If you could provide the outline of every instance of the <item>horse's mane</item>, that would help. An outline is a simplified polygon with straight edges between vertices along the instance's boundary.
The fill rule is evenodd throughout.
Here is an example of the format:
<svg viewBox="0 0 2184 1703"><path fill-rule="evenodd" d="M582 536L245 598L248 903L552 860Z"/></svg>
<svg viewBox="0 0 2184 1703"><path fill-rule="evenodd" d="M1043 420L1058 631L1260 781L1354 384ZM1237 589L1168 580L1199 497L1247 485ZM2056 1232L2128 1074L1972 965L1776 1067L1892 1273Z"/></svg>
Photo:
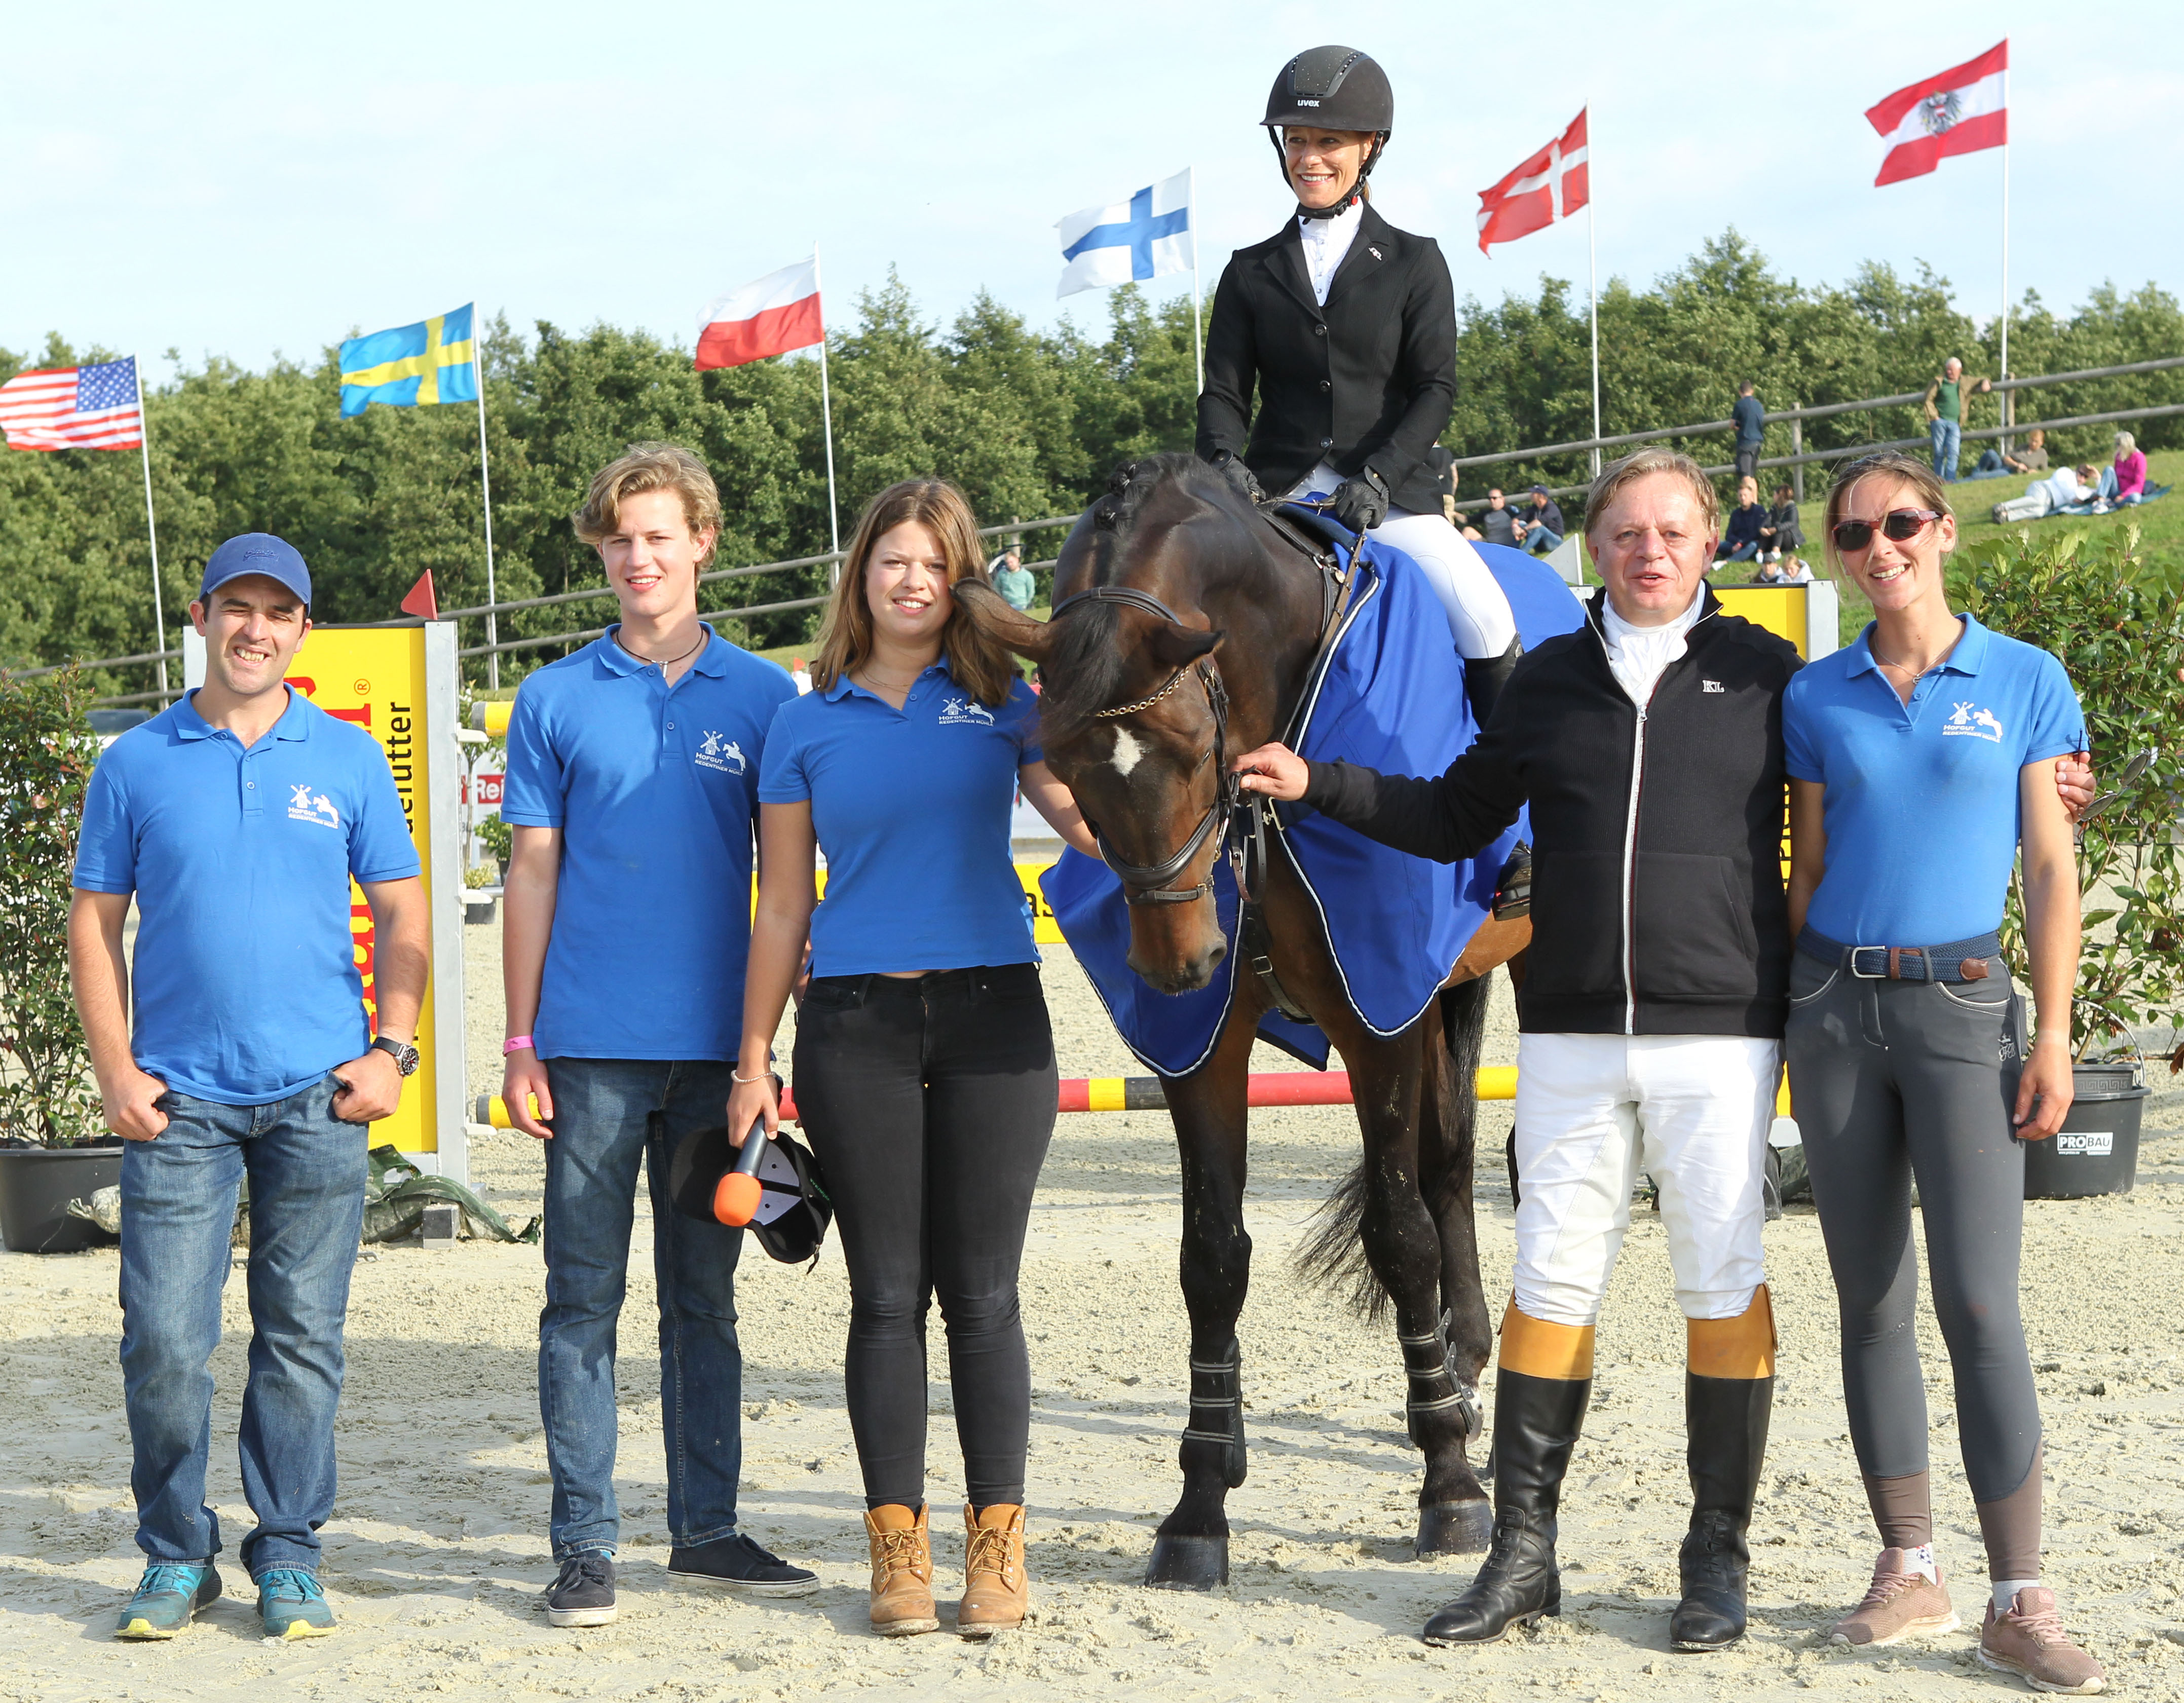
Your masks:
<svg viewBox="0 0 2184 1703"><path fill-rule="evenodd" d="M1056 743L1078 734L1097 711L1119 701L1130 658L1119 642L1120 606L1095 603L1072 611L1044 666L1040 718L1042 739ZM1178 485L1221 507L1234 507L1243 500L1228 481L1191 454L1164 453L1121 464L1111 474L1106 490L1089 510L1095 558L1088 586L1117 583L1117 565L1129 558L1129 547L1150 496L1165 485Z"/></svg>

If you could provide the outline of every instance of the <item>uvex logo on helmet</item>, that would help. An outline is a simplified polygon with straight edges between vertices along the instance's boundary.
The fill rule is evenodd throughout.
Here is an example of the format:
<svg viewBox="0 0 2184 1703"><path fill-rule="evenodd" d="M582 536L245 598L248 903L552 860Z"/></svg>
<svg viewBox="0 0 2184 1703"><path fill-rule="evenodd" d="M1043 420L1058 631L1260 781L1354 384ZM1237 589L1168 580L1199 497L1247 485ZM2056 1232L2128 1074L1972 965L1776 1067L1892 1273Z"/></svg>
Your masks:
<svg viewBox="0 0 2184 1703"><path fill-rule="evenodd" d="M1291 59L1277 76L1261 124L1268 128L1287 184L1289 181L1280 130L1305 118L1321 128L1373 133L1375 139L1364 160L1351 195L1329 209L1306 209L1306 216L1331 217L1354 199L1375 164L1392 130L1393 92L1384 71L1368 54L1339 44L1312 48Z"/></svg>

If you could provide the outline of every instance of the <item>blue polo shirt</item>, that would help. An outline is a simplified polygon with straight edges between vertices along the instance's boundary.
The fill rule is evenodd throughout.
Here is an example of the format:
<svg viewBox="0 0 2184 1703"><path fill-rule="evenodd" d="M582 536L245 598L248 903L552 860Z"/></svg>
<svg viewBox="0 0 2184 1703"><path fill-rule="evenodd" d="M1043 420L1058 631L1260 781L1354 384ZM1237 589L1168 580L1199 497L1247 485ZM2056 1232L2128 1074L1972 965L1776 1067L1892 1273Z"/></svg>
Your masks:
<svg viewBox="0 0 2184 1703"><path fill-rule="evenodd" d="M231 1106L272 1104L320 1081L331 1068L363 1055L370 1040L351 926L351 885L416 877L421 867L386 754L370 732L332 717L292 691L280 721L248 751L231 731L212 728L193 707L194 693L121 737L101 756L88 786L72 884L88 892L135 895L140 916L132 970L132 1054L139 1067L183 1094Z"/></svg>
<svg viewBox="0 0 2184 1703"><path fill-rule="evenodd" d="M1872 658L1870 624L1852 646L1808 664L1791 678L1782 716L1789 775L1825 785L1825 870L1807 919L1818 932L1841 943L1920 947L1978 938L1999 926L2021 833L2019 773L2025 765L2084 749L2084 717L2060 661L2041 648L1991 632L1964 615L1963 635L1946 661L1919 681L1907 705Z"/></svg>
<svg viewBox="0 0 2184 1703"><path fill-rule="evenodd" d="M502 818L511 825L561 829L561 859L554 915L532 1035L539 1057L733 1061L738 1055L749 926L755 805L762 749L777 706L796 696L788 673L708 632L706 646L671 687L659 665L641 661L616 643L618 627L572 655L536 671L522 682L510 722Z"/></svg>
<svg viewBox="0 0 2184 1703"><path fill-rule="evenodd" d="M1018 680L1000 707L989 707L957 683L943 660L928 667L909 690L902 710L842 677L831 688L790 700L775 715L758 793L762 803L811 802L817 840L827 860L826 890L811 921L814 975L835 976L1010 965L1036 960L1028 910L1011 858L1010 824L1019 767L1039 760L1036 697Z"/></svg>

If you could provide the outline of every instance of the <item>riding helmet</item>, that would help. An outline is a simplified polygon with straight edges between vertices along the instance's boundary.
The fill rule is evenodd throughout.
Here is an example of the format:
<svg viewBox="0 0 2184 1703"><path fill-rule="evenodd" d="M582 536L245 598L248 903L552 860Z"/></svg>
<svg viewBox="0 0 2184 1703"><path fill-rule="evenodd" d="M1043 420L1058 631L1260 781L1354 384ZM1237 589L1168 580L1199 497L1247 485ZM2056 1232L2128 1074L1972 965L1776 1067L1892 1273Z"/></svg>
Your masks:
<svg viewBox="0 0 2184 1703"><path fill-rule="evenodd" d="M1377 162L1392 131L1393 96L1387 76L1377 62L1363 52L1337 44L1312 48L1290 60L1274 81L1263 120L1279 159L1284 158L1280 132L1285 126L1311 125L1333 130L1374 133L1375 140L1365 159L1351 197L1331 209L1307 211L1307 216L1331 216L1353 198ZM1286 161L1283 159L1284 183L1288 181Z"/></svg>

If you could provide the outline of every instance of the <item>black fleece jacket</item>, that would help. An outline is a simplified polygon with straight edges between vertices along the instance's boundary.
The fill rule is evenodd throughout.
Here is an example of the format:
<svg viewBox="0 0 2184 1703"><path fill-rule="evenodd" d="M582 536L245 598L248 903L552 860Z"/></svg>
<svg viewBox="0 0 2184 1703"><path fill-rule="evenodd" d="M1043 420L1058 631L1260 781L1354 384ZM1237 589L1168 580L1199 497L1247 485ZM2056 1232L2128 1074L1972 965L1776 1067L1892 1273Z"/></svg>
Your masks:
<svg viewBox="0 0 2184 1703"><path fill-rule="evenodd" d="M1642 715L1609 669L1597 591L1584 628L1548 640L1519 660L1480 738L1439 779L1396 778L1346 764L1312 764L1304 804L1391 848L1445 862L1476 854L1494 842L1529 801L1533 851L1533 939L1518 999L1520 1027L1529 1032L1782 1035L1791 949L1781 861L1786 799L1780 699L1801 659L1790 643L1741 618L1724 614L1711 589L1702 590L1706 610L1688 632L1686 654L1664 671Z"/></svg>

